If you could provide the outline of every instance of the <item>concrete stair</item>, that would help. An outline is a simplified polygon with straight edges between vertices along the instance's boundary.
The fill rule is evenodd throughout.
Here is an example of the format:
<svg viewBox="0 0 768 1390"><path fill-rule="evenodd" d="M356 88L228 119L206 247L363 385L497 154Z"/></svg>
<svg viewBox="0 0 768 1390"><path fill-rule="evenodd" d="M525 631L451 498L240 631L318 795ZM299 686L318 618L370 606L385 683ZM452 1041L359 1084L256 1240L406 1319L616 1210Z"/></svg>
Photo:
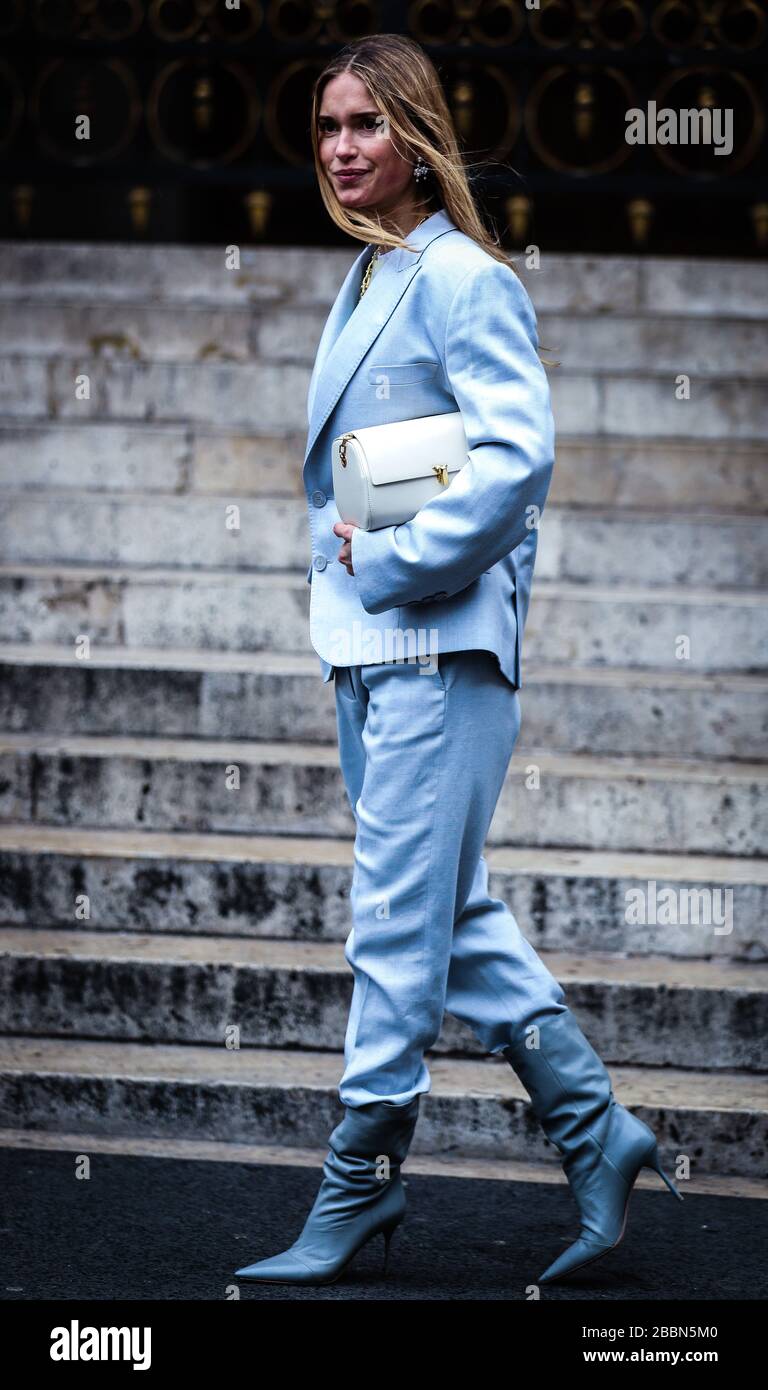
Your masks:
<svg viewBox="0 0 768 1390"><path fill-rule="evenodd" d="M0 816L22 823L42 820L49 824L185 830L296 835L354 833L354 820L345 793L336 751L331 745L212 739L193 740L116 735L98 736L13 733L0 736ZM515 749L489 832L488 843L650 852L669 850L700 854L764 856L767 825L760 811L765 804L768 773L764 764L655 758L600 757ZM535 789L528 779L535 775L541 780Z"/></svg>
<svg viewBox="0 0 768 1390"><path fill-rule="evenodd" d="M0 632L4 642L68 644L73 652L75 638L84 632L95 646L191 648L195 650L307 654L310 594L305 571L237 571L18 564L0 567ZM768 631L768 595L765 590L557 583L541 578L535 586L525 630L526 654L532 666L543 664L570 667L627 667L657 671L680 671L685 663L695 675L744 673L765 674L765 638ZM691 658L680 657L680 634L689 639Z"/></svg>
<svg viewBox="0 0 768 1390"><path fill-rule="evenodd" d="M0 1039L0 1121L29 1131L220 1140L224 1135L231 1143L254 1142L324 1149L338 1116L338 1053L307 1050L285 1054L280 1050L60 1040L9 1036ZM765 1094L760 1080L746 1073L617 1067L611 1068L615 1093L655 1130L663 1151L690 1155L694 1171L751 1177L765 1172ZM435 1057L429 1062L433 1086L421 1109L412 1152L537 1161L551 1169L558 1158L527 1114L526 1093L509 1067L495 1058L480 1061Z"/></svg>
<svg viewBox="0 0 768 1390"><path fill-rule="evenodd" d="M306 392L315 346L351 253L292 249L244 251L239 272L227 271L217 248L5 244L0 249L0 939L0 1128L323 1147L339 1113L336 1093L351 979L344 960L354 827L338 769L333 689L322 685L308 638L308 535L302 479ZM563 364L550 374L558 433L558 463L543 524L525 640L523 727L487 843L491 886L567 990L569 1003L612 1070L615 1092L703 1174L764 1175L768 1132L768 947L766 829L766 512L768 508L768 268L754 263L558 257L524 277L538 310L541 350ZM557 1161L528 1115L525 1093L508 1065L483 1054L469 1029L448 1016L430 1059L432 1082L413 1152ZM627 896L643 892L657 907L641 925L627 915ZM91 397L78 400L73 381L86 374ZM680 373L690 378L690 400L675 394ZM225 525L231 504L239 506L239 530ZM687 899L690 915L664 910Z"/></svg>
<svg viewBox="0 0 768 1390"><path fill-rule="evenodd" d="M342 943L230 937L50 930L9 927L0 929L0 1026L4 1034L72 1038L94 1036L111 1040L213 1044L225 1040L228 1028L238 1027L240 1046L341 1051L352 986ZM761 1006L768 984L768 967L728 960L671 962L665 957L621 958L606 952L595 956L541 951L542 959L568 991L571 1006L590 1021L590 1036L606 1062L699 1068L759 1070L762 1062ZM467 1026L447 1016L433 1051L480 1057L484 1052Z"/></svg>
<svg viewBox="0 0 768 1390"><path fill-rule="evenodd" d="M0 488L14 492L44 489L87 491L93 496L115 493L124 499L149 493L224 494L233 490L241 497L263 496L269 498L303 497L296 457L303 456L305 430L279 434L256 433L253 426L231 430L190 423L102 422L89 420L87 452L80 447L82 426L77 420L15 420L0 418ZM765 510L768 500L767 445L761 440L712 439L702 443L643 436L640 440L619 436L572 433L558 438L557 463L547 505L637 507L667 511L740 513ZM24 459L23 472L18 467L20 451Z"/></svg>
<svg viewBox="0 0 768 1390"><path fill-rule="evenodd" d="M0 530L0 548L5 565L61 562L68 565L188 568L190 553L206 558L201 570L253 569L256 558L263 571L288 568L307 574L306 505L300 500L248 498L239 503L239 533L225 528L230 499L152 494L159 520L148 525L146 501L139 497L117 498L112 494L93 496L81 491L48 492L39 495L26 491L4 493ZM594 572L594 555L599 552L601 582L661 586L685 584L695 588L710 585L749 590L766 586L768 565L761 518L723 515L673 516L636 510L632 518L618 512L582 508L577 512L553 506L542 522L536 565L541 579L580 586L589 582Z"/></svg>
<svg viewBox="0 0 768 1390"><path fill-rule="evenodd" d="M19 926L72 928L78 898L87 898L89 930L123 930L343 942L349 931L348 902L353 862L352 839L113 830L0 824L1 911L4 922ZM764 860L684 855L576 851L489 846L486 854L491 892L509 903L521 928L539 950L581 955L605 952L630 956L768 962L768 870ZM627 894L642 888L655 895L656 910L640 925L626 917ZM673 919L661 909L665 893L691 891L690 908ZM717 910L708 917L693 902L706 896ZM731 920L724 920L727 890L732 892Z"/></svg>
<svg viewBox="0 0 768 1390"><path fill-rule="evenodd" d="M66 646L16 643L0 646L4 675L0 696L0 727L10 732L120 734L127 726L137 735L245 738L257 731L273 741L336 743L335 707L331 685L318 686L315 654L127 648L98 645L85 663ZM768 736L768 677L761 675L714 675L627 668L546 666L540 663L531 668L527 680L536 697L525 705L518 746L578 753L644 755L651 746L659 756L760 761Z"/></svg>

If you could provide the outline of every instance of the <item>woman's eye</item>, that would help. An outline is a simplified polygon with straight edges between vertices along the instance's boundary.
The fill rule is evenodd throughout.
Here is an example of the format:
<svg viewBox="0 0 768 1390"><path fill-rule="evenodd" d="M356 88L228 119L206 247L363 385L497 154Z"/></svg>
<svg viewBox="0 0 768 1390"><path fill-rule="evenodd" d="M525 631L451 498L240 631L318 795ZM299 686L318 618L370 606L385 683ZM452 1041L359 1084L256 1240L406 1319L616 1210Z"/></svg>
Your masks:
<svg viewBox="0 0 768 1390"><path fill-rule="evenodd" d="M378 116L363 117L360 123L360 128L367 133L374 133L379 129L379 125L382 118ZM318 130L320 135L332 134L336 132L337 128L336 123L326 117L325 119L318 122Z"/></svg>

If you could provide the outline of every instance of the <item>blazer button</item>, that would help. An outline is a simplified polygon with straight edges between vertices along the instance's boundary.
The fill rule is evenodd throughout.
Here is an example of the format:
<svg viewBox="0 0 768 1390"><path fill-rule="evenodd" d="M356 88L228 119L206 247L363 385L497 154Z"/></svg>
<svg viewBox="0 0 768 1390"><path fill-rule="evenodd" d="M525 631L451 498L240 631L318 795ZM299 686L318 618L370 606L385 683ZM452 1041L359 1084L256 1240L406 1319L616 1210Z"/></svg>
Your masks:
<svg viewBox="0 0 768 1390"><path fill-rule="evenodd" d="M312 502L315 507L320 508L326 504L327 500L326 494L322 490L317 490L312 493Z"/></svg>
<svg viewBox="0 0 768 1390"><path fill-rule="evenodd" d="M326 567L328 562L326 557L322 555L316 555L313 560L313 566L316 571L323 571Z"/></svg>

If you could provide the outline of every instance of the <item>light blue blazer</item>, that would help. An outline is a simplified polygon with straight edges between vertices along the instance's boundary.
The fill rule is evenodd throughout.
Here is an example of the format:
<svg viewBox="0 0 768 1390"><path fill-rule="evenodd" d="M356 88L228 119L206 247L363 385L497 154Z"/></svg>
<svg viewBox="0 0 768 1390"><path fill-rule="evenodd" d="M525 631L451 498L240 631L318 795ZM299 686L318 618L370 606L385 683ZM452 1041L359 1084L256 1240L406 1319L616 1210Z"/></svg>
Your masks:
<svg viewBox="0 0 768 1390"><path fill-rule="evenodd" d="M534 307L518 276L458 229L442 208L405 238L416 250L396 249L384 256L362 299L358 301L361 278L372 251L367 245L351 266L328 317L320 341L308 392L308 431L304 468L312 546L310 636L326 682L336 666L357 665L424 653L481 648L493 652L511 684L521 686L521 646L538 540L538 520L544 508L554 464L554 428L548 379L537 354L538 340ZM458 410L462 411L469 461L446 489L425 503L411 521L370 532L354 529L351 545L353 577L337 559L343 541L332 532L340 517L332 499L331 442L335 436L356 428Z"/></svg>

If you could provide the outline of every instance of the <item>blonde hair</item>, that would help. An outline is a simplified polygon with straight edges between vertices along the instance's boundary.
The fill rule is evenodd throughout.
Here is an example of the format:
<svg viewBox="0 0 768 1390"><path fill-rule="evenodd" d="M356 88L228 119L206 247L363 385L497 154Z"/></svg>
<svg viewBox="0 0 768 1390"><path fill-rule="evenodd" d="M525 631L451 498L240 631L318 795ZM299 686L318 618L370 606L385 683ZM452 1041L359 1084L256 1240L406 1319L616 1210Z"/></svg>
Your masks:
<svg viewBox="0 0 768 1390"><path fill-rule="evenodd" d="M312 93L311 136L316 171L321 197L333 222L348 235L368 243L372 241L387 247L414 250L405 239L383 227L379 218L343 206L320 158L318 131L319 114L325 87L330 79L348 71L362 80L388 124L388 131L399 153L408 158L419 156L430 168L430 174L418 188L424 193L422 211L428 216L443 206L455 225L496 260L506 264L518 275L514 261L484 225L469 186L466 167L458 143L454 124L437 70L426 52L411 38L394 34L377 34L350 43L332 58L315 80Z"/></svg>

